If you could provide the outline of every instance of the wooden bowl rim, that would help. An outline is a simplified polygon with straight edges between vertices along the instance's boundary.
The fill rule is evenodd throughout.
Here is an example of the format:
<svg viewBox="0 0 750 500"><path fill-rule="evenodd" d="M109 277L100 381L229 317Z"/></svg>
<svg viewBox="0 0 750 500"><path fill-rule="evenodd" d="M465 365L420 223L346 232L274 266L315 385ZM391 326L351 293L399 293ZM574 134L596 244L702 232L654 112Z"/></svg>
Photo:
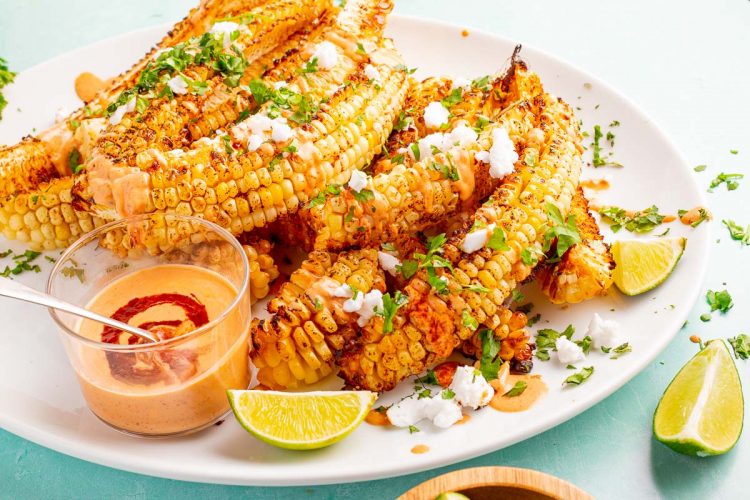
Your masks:
<svg viewBox="0 0 750 500"><path fill-rule="evenodd" d="M519 488L532 492L544 494L561 499L593 500L593 496L569 482L549 474L531 469L501 466L486 466L453 471L436 477L417 485L400 496L398 500L431 500L441 493L448 491L460 491L483 486L507 486Z"/></svg>

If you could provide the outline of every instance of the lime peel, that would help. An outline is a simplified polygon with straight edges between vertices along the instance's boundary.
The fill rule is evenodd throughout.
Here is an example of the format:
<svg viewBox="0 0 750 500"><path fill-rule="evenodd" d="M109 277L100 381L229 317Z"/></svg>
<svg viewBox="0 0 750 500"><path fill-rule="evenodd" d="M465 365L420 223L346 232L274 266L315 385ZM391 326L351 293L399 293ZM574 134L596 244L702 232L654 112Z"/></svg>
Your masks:
<svg viewBox="0 0 750 500"><path fill-rule="evenodd" d="M663 238L648 240L618 240L612 246L612 254L616 264L613 274L614 281L619 290L627 295L639 295L655 288L662 283L670 276L684 252L686 246L687 238Z"/></svg>

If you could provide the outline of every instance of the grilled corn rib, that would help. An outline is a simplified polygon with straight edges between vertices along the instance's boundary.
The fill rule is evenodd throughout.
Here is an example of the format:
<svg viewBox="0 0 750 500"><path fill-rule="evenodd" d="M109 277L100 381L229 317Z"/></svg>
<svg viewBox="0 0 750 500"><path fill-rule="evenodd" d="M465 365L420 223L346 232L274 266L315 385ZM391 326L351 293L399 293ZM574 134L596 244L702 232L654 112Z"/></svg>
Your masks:
<svg viewBox="0 0 750 500"><path fill-rule="evenodd" d="M355 316L344 310L345 297L334 297L334 289L347 285L358 293L365 294L376 289L382 292L385 288L384 277L377 264L377 252L374 248L347 252L340 255L323 252L312 252L302 264L281 287L277 295L269 302L268 311L273 315L268 319L254 320L251 329L251 335L255 348L251 355L258 372L257 377L260 383L270 388L291 388L316 382L331 372L334 364L334 352L342 348L347 339L354 334Z"/></svg>
<svg viewBox="0 0 750 500"><path fill-rule="evenodd" d="M552 303L558 304L569 303L577 303L607 293L613 282L612 272L615 266L609 247L604 241L597 224L589 210L588 201L584 195L583 190L579 187L573 198L571 212L575 217L576 224L582 241L570 247L558 262L541 264L537 277L543 291Z"/></svg>
<svg viewBox="0 0 750 500"><path fill-rule="evenodd" d="M189 151L147 152L138 155L138 161L153 168L125 172L107 171L97 177L96 172L88 172L83 180L106 188L93 208L115 216L157 211L199 215L227 227L237 234L264 226L279 215L296 209L318 193L333 179L369 162L384 141L404 97L406 77L397 54L389 42L383 41L372 55L371 65L382 75L377 82L366 78L362 62L334 94L324 100L316 113L305 95L292 92L294 99L280 104L276 98L269 98L257 116L267 117L272 111L288 121L289 133L283 141L266 141L255 150L242 150L248 137L248 128L243 121L229 134L199 141ZM387 4L383 2L363 11L370 14ZM303 102L310 113L300 118ZM358 7L356 2L348 2L345 10ZM270 92L269 87L263 86L263 92ZM291 101L294 105L281 107Z"/></svg>
<svg viewBox="0 0 750 500"><path fill-rule="evenodd" d="M108 160L119 164L135 166L137 154L145 149L168 150L182 147L190 142L191 138L185 137L188 122L202 114L204 103L217 95L222 99L245 73L245 65L261 57L291 34L317 18L330 4L329 0L273 0L248 12L245 25L234 23L227 28L237 40L229 40L230 34L220 31L215 35L206 35L192 40L184 49L178 47L158 57L153 66L147 65L140 77L132 95L124 93L108 109L111 125L99 137L91 162ZM199 51L202 59L183 58L192 50ZM217 44L214 51L203 57L204 52ZM181 64L187 65L178 72L173 66ZM225 115L214 112L215 119L220 120ZM124 115L119 111L124 108L129 110ZM143 103L144 109L139 109L139 103ZM150 92L157 95L147 98Z"/></svg>
<svg viewBox="0 0 750 500"><path fill-rule="evenodd" d="M378 318L366 325L360 337L348 343L339 358L340 374L351 387L381 391L391 389L406 376L422 371L428 365L446 357L463 342L478 334L472 325L478 324L497 332L507 315L503 303L517 285L530 274L534 264L525 264L520 257L525 248L541 249L549 225L548 204L554 205L564 214L568 213L581 168L581 139L578 127L568 106L548 94L537 98L542 109L539 128L544 139L536 143L530 140L516 165L516 171L504 179L492 196L474 215L471 225L454 235L443 247L442 254L453 269L428 265L418 272L405 289L409 302L400 309L393 320L394 333L419 343L428 354L419 360L400 350L396 356L391 350L379 347L382 342L392 343L393 334L384 335ZM493 223L504 232L505 245L497 245L498 251L487 247L469 254L462 252L463 240L473 227L484 227ZM528 359L531 350L526 346L519 351L519 357ZM435 286L445 291L441 294Z"/></svg>
<svg viewBox="0 0 750 500"><path fill-rule="evenodd" d="M85 107L74 112L70 116L34 137L26 137L16 145L0 148L0 197L35 188L39 184L57 176L69 173L69 158L71 146L61 147L73 139L73 133L78 125L93 119L91 115L96 115L119 93L135 83L137 76L157 51L175 45L207 30L217 18L234 13L248 10L264 2L266 0L235 0L228 2L221 0L204 0L180 22L140 61L125 72L113 79L110 85L101 91L95 100Z"/></svg>
<svg viewBox="0 0 750 500"><path fill-rule="evenodd" d="M366 246L393 240L401 235L425 230L438 224L462 209L475 209L481 200L487 197L499 181L488 174L490 166L475 159L475 153L489 149L493 130L503 128L518 149L526 142L527 136L535 126L537 112L532 101L534 95L511 92L506 96L506 100L488 115L498 119L485 125L477 140L464 145L458 145L409 166L397 165L390 172L377 175L367 181L367 197L350 189L341 189L341 195L328 197L325 202L309 211L306 227L307 240L314 240L313 247L317 249L339 250L351 246ZM528 75L523 67L511 72L513 78L537 80L536 75ZM516 86L516 88L537 90L534 85Z"/></svg>

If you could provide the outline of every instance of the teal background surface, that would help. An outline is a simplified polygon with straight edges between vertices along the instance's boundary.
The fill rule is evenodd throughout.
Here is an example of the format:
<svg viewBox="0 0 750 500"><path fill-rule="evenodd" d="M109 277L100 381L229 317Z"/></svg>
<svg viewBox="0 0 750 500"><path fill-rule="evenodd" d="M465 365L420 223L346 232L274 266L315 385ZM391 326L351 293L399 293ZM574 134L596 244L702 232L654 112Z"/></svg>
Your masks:
<svg viewBox="0 0 750 500"><path fill-rule="evenodd" d="M742 225L750 224L750 177L735 192L720 190L708 195L716 240L704 289L729 289L737 305L725 316L716 315L709 324L697 319L708 308L701 299L690 314L688 325L648 368L608 399L579 416L547 432L506 449L441 469L379 481L326 486L285 488L253 488L191 483L155 478L115 470L62 455L0 430L0 498L239 498L280 499L304 497L327 498L393 498L421 482L449 470L483 465L503 465L533 468L565 478L601 498L747 498L747 473L750 469L750 438L746 435L729 455L708 459L693 459L676 454L651 439L651 419L660 395L675 373L697 350L687 338L694 333L706 338L734 336L743 331L750 333L748 248L730 239L720 219L732 218ZM437 19L497 33L549 51L608 81L640 105L662 126L692 164L709 164L708 171L696 175L705 187L720 171L748 173L750 162L750 103L746 97L750 82L750 2L743 0L684 1L518 0L397 0L396 12ZM195 1L156 0L0 0L0 55L19 71L78 46L142 27L176 21ZM739 361L743 381L750 381L749 361Z"/></svg>

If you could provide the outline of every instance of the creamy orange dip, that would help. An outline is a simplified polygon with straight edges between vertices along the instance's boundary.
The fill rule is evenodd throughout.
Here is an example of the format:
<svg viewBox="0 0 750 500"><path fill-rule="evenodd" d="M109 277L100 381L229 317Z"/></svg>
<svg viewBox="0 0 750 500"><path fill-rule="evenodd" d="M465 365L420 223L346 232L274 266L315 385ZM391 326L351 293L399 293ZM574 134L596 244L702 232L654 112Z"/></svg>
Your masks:
<svg viewBox="0 0 750 500"><path fill-rule="evenodd" d="M548 392L548 388L542 379L540 375L517 375L509 374L503 385L497 379L490 382L495 390L495 394L490 402L490 406L498 411L509 412L518 412L527 410L533 406L536 402ZM507 387L513 387L519 381L526 382L526 389L521 394L511 397L505 396Z"/></svg>
<svg viewBox="0 0 750 500"><path fill-rule="evenodd" d="M173 345L135 353L111 351L80 345L72 356L84 396L95 415L118 428L139 434L171 434L196 429L211 423L229 411L226 389L245 389L249 385L247 317L236 307L227 317L213 328ZM236 297L237 289L218 273L194 266L169 264L136 271L115 280L90 301L86 308L111 317L135 301L177 293L193 303L201 303L201 310L208 322L220 316ZM180 328L190 316L189 310L167 302L142 309L128 320L130 324L141 326L157 323L182 324L178 326L147 326L164 338L190 334ZM103 327L96 323L84 320L78 327L79 335L102 342ZM123 334L111 341L126 345L130 335Z"/></svg>

